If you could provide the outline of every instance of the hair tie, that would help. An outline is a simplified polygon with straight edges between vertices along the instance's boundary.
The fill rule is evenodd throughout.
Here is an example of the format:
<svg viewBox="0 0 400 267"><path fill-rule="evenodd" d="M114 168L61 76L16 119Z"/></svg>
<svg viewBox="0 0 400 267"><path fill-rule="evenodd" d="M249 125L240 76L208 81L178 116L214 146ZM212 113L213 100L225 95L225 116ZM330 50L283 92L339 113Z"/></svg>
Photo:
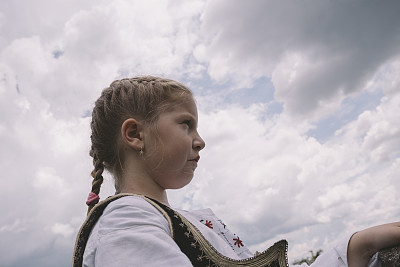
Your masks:
<svg viewBox="0 0 400 267"><path fill-rule="evenodd" d="M90 192L87 200L86 203L89 206L93 206L98 203L100 198L96 193Z"/></svg>

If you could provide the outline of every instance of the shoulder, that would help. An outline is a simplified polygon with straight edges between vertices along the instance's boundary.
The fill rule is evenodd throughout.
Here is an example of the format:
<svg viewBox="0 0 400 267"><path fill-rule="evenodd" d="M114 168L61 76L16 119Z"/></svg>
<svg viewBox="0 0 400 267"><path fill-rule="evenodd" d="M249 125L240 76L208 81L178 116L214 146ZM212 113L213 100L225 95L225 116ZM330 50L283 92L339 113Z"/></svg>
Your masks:
<svg viewBox="0 0 400 267"><path fill-rule="evenodd" d="M181 251L171 236L168 222L161 212L151 204L139 196L125 196L108 204L99 220L91 233L88 244L85 249L84 262L88 266L173 266L191 266L190 262L186 256Z"/></svg>
<svg viewBox="0 0 400 267"><path fill-rule="evenodd" d="M168 222L162 213L155 207L140 196L125 196L111 202L105 209L98 222L100 234L103 235L111 233L120 230L126 230L132 228L145 227L158 228L170 234L169 226Z"/></svg>

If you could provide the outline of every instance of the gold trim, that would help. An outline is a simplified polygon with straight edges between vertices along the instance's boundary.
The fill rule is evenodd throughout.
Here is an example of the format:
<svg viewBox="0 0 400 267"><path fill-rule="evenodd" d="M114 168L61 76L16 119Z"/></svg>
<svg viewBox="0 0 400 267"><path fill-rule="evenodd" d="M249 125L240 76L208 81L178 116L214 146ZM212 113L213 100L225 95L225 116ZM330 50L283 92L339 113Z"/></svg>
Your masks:
<svg viewBox="0 0 400 267"><path fill-rule="evenodd" d="M287 260L287 240L282 240L276 243L271 247L259 254L250 258L239 260L232 259L225 256L218 252L201 233L201 232L182 215L175 211L186 225L189 229L189 230L193 235L194 239L200 244L200 248L209 259L217 264L222 267L238 267L242 266L251 267L258 267L267 265L271 264L274 260L278 260L280 266L289 266Z"/></svg>
<svg viewBox="0 0 400 267"><path fill-rule="evenodd" d="M206 258L222 267L238 267L242 266L251 267L256 267L265 266L271 264L274 260L278 260L280 266L284 266L288 267L287 252L287 240L282 240L276 243L271 247L259 254L247 259L237 260L226 257L220 253L208 242L197 228L193 225L182 215L178 212L172 209L172 210L183 222L188 228L188 234L192 234L196 242L190 245L195 246L198 244L201 251L201 259ZM167 212L155 202L143 195L126 193L122 193L109 197L95 205L86 218L79 230L77 236L75 243L72 262L72 266L74 266L78 241L84 227L95 210L103 205L107 205L114 200L126 196L134 196L142 198L153 206L165 217L168 222L171 236L174 240L174 232L171 219Z"/></svg>

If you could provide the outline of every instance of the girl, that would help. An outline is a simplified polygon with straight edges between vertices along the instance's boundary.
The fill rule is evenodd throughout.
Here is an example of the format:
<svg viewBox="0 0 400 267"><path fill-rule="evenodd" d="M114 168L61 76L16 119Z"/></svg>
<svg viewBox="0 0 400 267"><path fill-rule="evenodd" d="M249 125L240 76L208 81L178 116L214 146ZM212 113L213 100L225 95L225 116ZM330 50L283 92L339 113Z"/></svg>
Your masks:
<svg viewBox="0 0 400 267"><path fill-rule="evenodd" d="M286 254L288 244L283 240L278 242L266 251L255 256L245 247L239 237L231 233L226 227L209 209L190 212L170 208L165 190L182 188L190 182L200 159L199 152L205 147L205 143L197 131L198 116L196 105L190 90L180 83L171 80L148 76L115 81L105 90L95 104L92 115L91 155L94 164L92 189L87 202L89 208L88 217L78 233L72 266L288 266ZM312 266L379 266L376 253L382 249L400 244L400 222L367 229L356 233L331 250L322 254ZM114 175L117 194L97 204L104 168Z"/></svg>

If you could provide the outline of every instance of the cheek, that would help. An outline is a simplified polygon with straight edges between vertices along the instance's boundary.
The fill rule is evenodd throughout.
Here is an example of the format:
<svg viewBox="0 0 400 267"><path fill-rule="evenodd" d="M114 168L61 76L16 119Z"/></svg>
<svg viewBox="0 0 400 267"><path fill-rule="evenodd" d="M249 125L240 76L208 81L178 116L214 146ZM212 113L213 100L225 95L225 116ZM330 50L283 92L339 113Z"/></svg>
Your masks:
<svg viewBox="0 0 400 267"><path fill-rule="evenodd" d="M172 134L163 140L163 144L164 148L167 153L174 154L179 153L179 154L190 152L191 145L190 142L187 137L183 134L176 134L172 135Z"/></svg>
<svg viewBox="0 0 400 267"><path fill-rule="evenodd" d="M170 150L166 151L165 152L164 156L165 162L164 166L168 167L168 165L174 165L174 167L176 167L185 164L188 158L188 155L185 150L184 147L179 144L174 145Z"/></svg>

